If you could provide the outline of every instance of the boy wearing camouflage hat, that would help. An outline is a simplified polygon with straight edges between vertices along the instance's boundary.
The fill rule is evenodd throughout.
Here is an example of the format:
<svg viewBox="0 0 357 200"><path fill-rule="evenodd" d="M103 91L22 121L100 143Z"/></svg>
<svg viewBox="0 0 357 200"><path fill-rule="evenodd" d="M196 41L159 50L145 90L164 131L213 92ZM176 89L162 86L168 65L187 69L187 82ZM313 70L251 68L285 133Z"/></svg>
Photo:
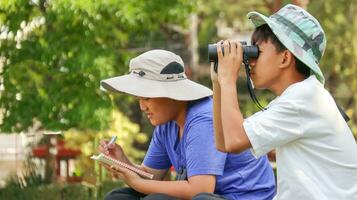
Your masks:
<svg viewBox="0 0 357 200"><path fill-rule="evenodd" d="M268 105L266 110L261 111L248 118L244 119L239 108L239 101L236 91L236 82L238 78L238 72L242 62L242 49L239 42L227 41L216 43L224 48L217 48L218 60L218 74L212 72L212 78L214 97L214 123L217 148L222 151L237 153L249 148L258 157L265 154L271 150L276 149L277 163L277 175L278 189L276 199L282 200L307 199L357 199L357 147L351 131L341 115L333 99L328 91L324 89L324 77L319 67L319 63L326 46L325 34L318 21L302 8L292 5L288 5L269 17L256 12L249 12L248 17L256 27L252 37L252 43L258 46L260 53L258 58L250 61L251 70L250 74L255 88L270 90L278 96Z"/></svg>

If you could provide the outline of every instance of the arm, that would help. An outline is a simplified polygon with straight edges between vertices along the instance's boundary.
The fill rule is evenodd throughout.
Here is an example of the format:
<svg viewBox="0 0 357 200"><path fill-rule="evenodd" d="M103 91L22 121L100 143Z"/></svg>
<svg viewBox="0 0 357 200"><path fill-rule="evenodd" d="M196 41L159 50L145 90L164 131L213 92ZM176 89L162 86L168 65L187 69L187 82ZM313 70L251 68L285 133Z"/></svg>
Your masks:
<svg viewBox="0 0 357 200"><path fill-rule="evenodd" d="M143 164L139 165L136 166L139 166L137 167L149 173L154 174L154 178L152 179L157 180L162 180L164 179L166 175L169 170L168 169L158 170L160 169L155 169L148 167Z"/></svg>
<svg viewBox="0 0 357 200"><path fill-rule="evenodd" d="M138 165L134 164L129 160L121 146L115 143L107 146L108 141L106 140L102 140L98 149L100 152L125 163L145 171L149 173L154 174L154 179L157 180L162 180L165 176L168 170L169 169L159 170L151 168L150 168L142 164L143 165ZM110 171L110 166L106 165L102 164L106 169Z"/></svg>
<svg viewBox="0 0 357 200"><path fill-rule="evenodd" d="M221 113L221 96L220 85L219 85L216 72L214 72L213 67L212 65L211 68L211 76L213 92L213 121L214 127L215 141L216 149L222 152L226 152L225 145L224 137L222 128Z"/></svg>
<svg viewBox="0 0 357 200"><path fill-rule="evenodd" d="M221 95L221 117L223 130L225 142L225 148L227 152L239 153L251 147L251 144L244 129L243 125L244 119L239 108L239 102L237 96L235 83L226 83L222 84Z"/></svg>
<svg viewBox="0 0 357 200"><path fill-rule="evenodd" d="M221 119L221 124L223 132L224 142L225 151L230 152L238 153L243 151L251 147L251 144L249 140L243 127L244 119L240 111L238 99L236 91L236 83L238 76L238 72L242 62L242 49L240 43L234 42L225 41L223 45L224 45L224 57L221 48L217 48L217 52L218 56L219 64L218 76L219 88L220 93L216 94L216 99L217 103L213 105L215 105L215 112L220 112L221 116L216 118L219 114L215 114L215 121ZM217 104L220 103L220 110Z"/></svg>
<svg viewBox="0 0 357 200"><path fill-rule="evenodd" d="M190 177L187 181L158 181L144 180L144 179L133 184L133 188L140 192L147 194L158 193L163 193L183 199L192 199L196 194L204 192L213 193L215 186L215 176L207 175L201 175L197 176Z"/></svg>
<svg viewBox="0 0 357 200"><path fill-rule="evenodd" d="M215 176L209 175L200 175L189 177L187 181L162 181L142 179L136 174L124 168L112 167L113 171L126 183L131 187L137 191L145 194L162 193L170 195L182 199L190 199L199 193L206 192L213 193L214 191L216 179Z"/></svg>

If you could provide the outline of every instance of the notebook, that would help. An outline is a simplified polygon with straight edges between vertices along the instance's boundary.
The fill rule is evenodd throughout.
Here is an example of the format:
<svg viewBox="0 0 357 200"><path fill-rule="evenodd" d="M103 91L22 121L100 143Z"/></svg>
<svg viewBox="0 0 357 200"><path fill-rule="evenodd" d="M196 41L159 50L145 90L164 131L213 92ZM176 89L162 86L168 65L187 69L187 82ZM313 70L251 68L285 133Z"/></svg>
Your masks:
<svg viewBox="0 0 357 200"><path fill-rule="evenodd" d="M99 155L93 155L92 154L91 159L96 160L100 162L102 162L109 165L115 165L121 167L123 167L132 171L145 178L152 179L154 175L137 168L133 166L127 164L118 160L112 158L104 154L100 153Z"/></svg>

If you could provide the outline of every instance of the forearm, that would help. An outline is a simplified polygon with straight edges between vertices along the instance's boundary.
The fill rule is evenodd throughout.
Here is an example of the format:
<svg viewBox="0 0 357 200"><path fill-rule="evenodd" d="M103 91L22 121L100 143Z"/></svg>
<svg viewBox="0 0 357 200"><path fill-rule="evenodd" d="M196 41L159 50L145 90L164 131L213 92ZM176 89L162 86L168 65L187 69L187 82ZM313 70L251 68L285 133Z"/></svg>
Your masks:
<svg viewBox="0 0 357 200"><path fill-rule="evenodd" d="M239 107L239 103L236 90L236 84L232 82L233 83L221 83L221 115L222 127L224 135L225 147L228 152L238 153L244 150L249 147L250 143L247 144L248 139L244 130L243 125L244 119Z"/></svg>
<svg viewBox="0 0 357 200"><path fill-rule="evenodd" d="M213 190L211 191L201 191L196 189L190 185L188 181L162 181L150 180L142 179L133 185L133 188L137 191L145 194L162 193L179 198L180 199L192 199L192 197L202 192L213 192Z"/></svg>
<svg viewBox="0 0 357 200"><path fill-rule="evenodd" d="M221 93L219 83L216 81L212 81L213 93L213 121L214 127L215 141L216 147L219 151L226 152L225 145L224 137L223 133L221 115Z"/></svg>
<svg viewBox="0 0 357 200"><path fill-rule="evenodd" d="M141 165L137 165L138 168L142 170L152 174L154 175L153 180L163 180L167 174L169 170L170 169L164 169L160 170L151 168L146 166L142 163Z"/></svg>
<svg viewBox="0 0 357 200"><path fill-rule="evenodd" d="M138 167L135 163L131 162L128 157L124 154L121 158L120 161L130 165L133 166Z"/></svg>

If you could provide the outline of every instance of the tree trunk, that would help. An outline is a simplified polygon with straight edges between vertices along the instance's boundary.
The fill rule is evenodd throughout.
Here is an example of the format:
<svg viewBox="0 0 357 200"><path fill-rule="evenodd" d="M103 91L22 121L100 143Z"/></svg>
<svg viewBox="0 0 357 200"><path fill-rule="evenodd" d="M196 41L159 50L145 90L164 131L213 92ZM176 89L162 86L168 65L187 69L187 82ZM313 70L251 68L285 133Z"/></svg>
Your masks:
<svg viewBox="0 0 357 200"><path fill-rule="evenodd" d="M198 30L198 18L197 13L192 13L190 16L190 22L189 41L190 62L189 67L191 68L192 72L192 79L195 80L198 78L197 74L199 70L199 63L198 44L198 36L197 38Z"/></svg>

